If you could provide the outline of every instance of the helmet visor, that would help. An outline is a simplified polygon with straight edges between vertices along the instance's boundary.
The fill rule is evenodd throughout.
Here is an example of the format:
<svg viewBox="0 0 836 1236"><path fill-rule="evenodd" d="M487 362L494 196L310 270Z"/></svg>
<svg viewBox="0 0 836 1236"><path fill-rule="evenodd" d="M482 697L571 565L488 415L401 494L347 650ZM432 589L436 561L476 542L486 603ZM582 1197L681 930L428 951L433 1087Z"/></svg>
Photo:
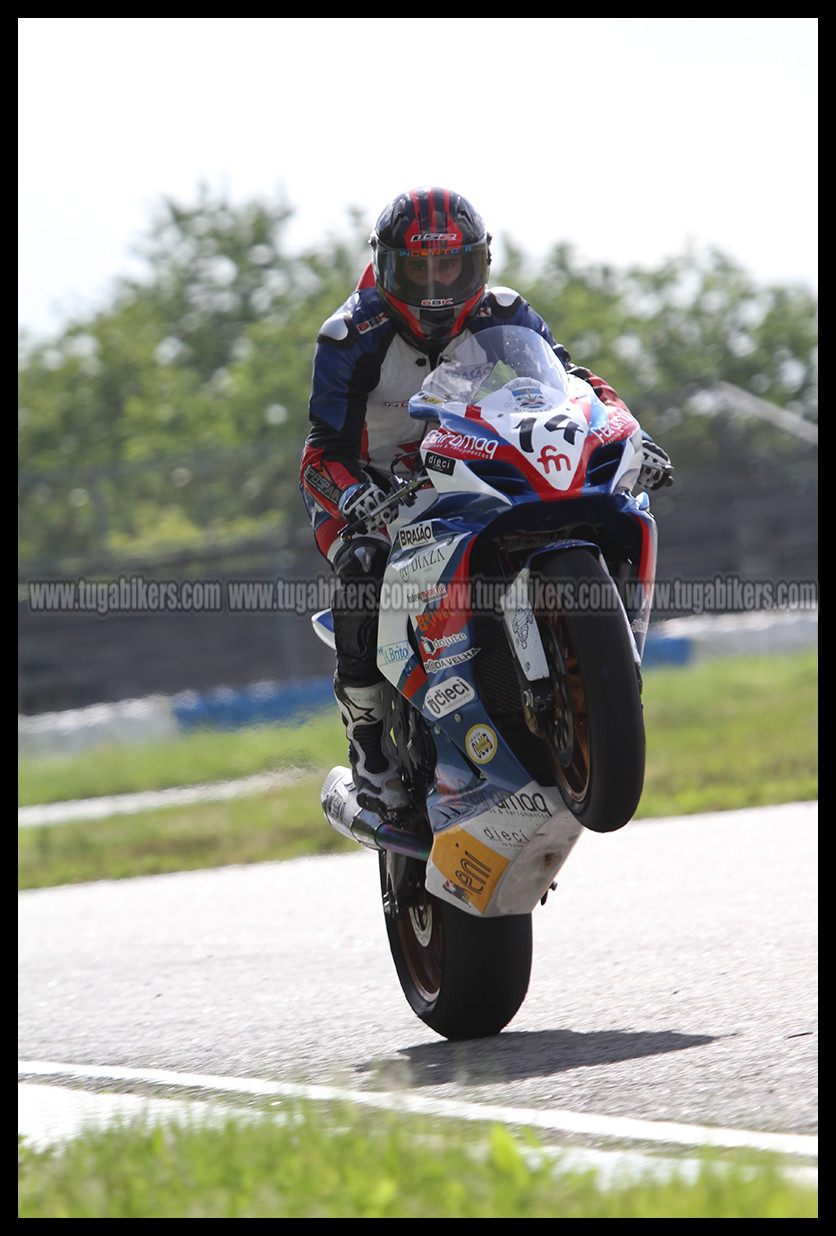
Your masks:
<svg viewBox="0 0 836 1236"><path fill-rule="evenodd" d="M416 309L445 308L463 304L479 293L486 285L488 274L488 245L483 242L445 251L429 253L390 249L381 245L378 252L378 278L384 292L395 300Z"/></svg>

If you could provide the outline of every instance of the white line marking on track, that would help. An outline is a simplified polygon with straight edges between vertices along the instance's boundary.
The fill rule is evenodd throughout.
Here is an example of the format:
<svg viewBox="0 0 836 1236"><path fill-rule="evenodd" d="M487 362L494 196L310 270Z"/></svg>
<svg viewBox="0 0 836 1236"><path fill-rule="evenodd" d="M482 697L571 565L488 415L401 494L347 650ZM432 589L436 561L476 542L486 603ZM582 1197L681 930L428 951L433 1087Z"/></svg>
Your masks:
<svg viewBox="0 0 836 1236"><path fill-rule="evenodd" d="M407 1092L364 1091L330 1086L277 1082L259 1079L175 1072L171 1070L81 1065L66 1062L18 1061L19 1077L45 1077L136 1082L243 1095L351 1103L378 1108L471 1121L496 1122L566 1134L686 1147L742 1148L818 1159L818 1136L686 1125L674 1122L652 1121L575 1112L562 1109L547 1110L499 1106L448 1099L434 1099Z"/></svg>
<svg viewBox="0 0 836 1236"><path fill-rule="evenodd" d="M224 801L284 788L307 775L304 771L289 771L279 774L257 774L239 780L160 790L107 796L96 798L22 807L18 807L18 827L49 826L84 820L103 819L121 815L136 814L158 809L207 802Z"/></svg>

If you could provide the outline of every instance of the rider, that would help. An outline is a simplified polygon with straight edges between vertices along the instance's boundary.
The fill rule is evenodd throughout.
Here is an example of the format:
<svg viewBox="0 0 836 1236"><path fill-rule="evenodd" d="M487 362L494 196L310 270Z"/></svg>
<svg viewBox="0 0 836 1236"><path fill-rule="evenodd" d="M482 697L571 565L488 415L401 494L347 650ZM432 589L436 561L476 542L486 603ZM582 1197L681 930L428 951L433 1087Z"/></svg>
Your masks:
<svg viewBox="0 0 836 1236"><path fill-rule="evenodd" d="M491 239L479 214L462 195L437 187L425 187L399 194L382 212L369 239L373 258L351 296L323 325L317 338L310 404L310 428L302 457L301 487L319 549L333 565L336 581L332 607L336 650L335 694L349 742L349 756L359 804L383 816L408 805L384 718L384 681L377 667L377 623L381 581L391 543L385 529L393 514L387 511L366 524L367 534L342 542L340 531L378 506L397 478L414 469L422 429L408 414L408 404L451 340L505 323L532 328L545 338L569 373L586 380L604 403L625 408L615 391L587 369L572 364L567 350L555 341L547 324L517 292L503 286L487 290ZM670 460L647 438L639 484L652 489L669 482Z"/></svg>

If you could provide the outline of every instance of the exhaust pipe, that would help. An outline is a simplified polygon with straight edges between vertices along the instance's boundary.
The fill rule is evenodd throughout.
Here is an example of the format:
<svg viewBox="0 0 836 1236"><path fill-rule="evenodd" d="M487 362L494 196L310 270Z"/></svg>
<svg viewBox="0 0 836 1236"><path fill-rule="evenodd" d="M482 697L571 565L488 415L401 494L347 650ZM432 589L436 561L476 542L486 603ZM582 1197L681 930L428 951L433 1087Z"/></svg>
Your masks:
<svg viewBox="0 0 836 1236"><path fill-rule="evenodd" d="M379 817L359 805L350 770L342 767L335 767L329 774L323 786L321 797L322 808L329 825L338 833L369 848L377 850L392 850L410 857L425 860L429 857L432 841L428 837L381 822Z"/></svg>

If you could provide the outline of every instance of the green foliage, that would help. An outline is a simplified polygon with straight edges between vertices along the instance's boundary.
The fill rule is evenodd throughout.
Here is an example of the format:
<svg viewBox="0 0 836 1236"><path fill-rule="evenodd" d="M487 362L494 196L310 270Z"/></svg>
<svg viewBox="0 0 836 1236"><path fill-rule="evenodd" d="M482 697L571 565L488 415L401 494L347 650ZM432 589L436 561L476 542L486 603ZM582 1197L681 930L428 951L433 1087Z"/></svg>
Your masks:
<svg viewBox="0 0 836 1236"><path fill-rule="evenodd" d="M713 1163L707 1156L696 1176L684 1167L665 1176L653 1171L651 1159L644 1177L609 1182L594 1172L567 1169L538 1139L497 1126L467 1126L344 1107L328 1109L285 1103L278 1114L225 1115L220 1108L190 1122L142 1123L93 1130L67 1144L38 1151L23 1144L18 1155L18 1218L27 1218L467 1218L817 1218L817 1186L795 1182L782 1164Z"/></svg>
<svg viewBox="0 0 836 1236"><path fill-rule="evenodd" d="M314 344L319 327L355 284L360 259L348 243L338 243L327 265L315 254L290 257L281 250L281 233L289 212L254 203L239 210L204 196L193 210L165 201L145 250L150 272L146 281L119 283L113 307L90 320L71 324L60 338L25 350L19 373L20 557L24 560L153 549L157 543L188 545L200 540L252 535L302 521L296 471L307 427L307 404Z"/></svg>
<svg viewBox="0 0 836 1236"><path fill-rule="evenodd" d="M20 556L24 561L149 551L164 545L247 536L300 525L304 516L297 489L297 466L306 429L311 367L317 329L353 289L369 255L359 219L351 219L348 238L333 241L330 250L290 255L282 244L289 208L256 201L237 207L204 191L190 208L165 199L139 249L147 264L147 278L117 282L112 305L91 318L71 322L58 339L22 346L19 378ZM678 450L677 469L714 461L728 447L702 418L682 413L690 397L719 378L813 420L816 415L816 301L805 288L757 287L733 262L716 252L678 256L651 270L581 265L570 246L560 244L535 272L513 247L491 281L519 287L574 356L614 385L646 427Z"/></svg>
<svg viewBox="0 0 836 1236"><path fill-rule="evenodd" d="M679 468L716 461L715 436L699 418L683 411L693 397L720 379L815 422L817 418L817 302L808 288L787 286L763 287L756 285L732 260L715 250L685 253L649 270L637 266L621 271L605 265L581 267L570 245L556 246L547 263L533 274L515 253L512 272L519 288L550 324L555 335L568 347L576 363L586 364L615 387L648 431L682 444L677 464Z"/></svg>

